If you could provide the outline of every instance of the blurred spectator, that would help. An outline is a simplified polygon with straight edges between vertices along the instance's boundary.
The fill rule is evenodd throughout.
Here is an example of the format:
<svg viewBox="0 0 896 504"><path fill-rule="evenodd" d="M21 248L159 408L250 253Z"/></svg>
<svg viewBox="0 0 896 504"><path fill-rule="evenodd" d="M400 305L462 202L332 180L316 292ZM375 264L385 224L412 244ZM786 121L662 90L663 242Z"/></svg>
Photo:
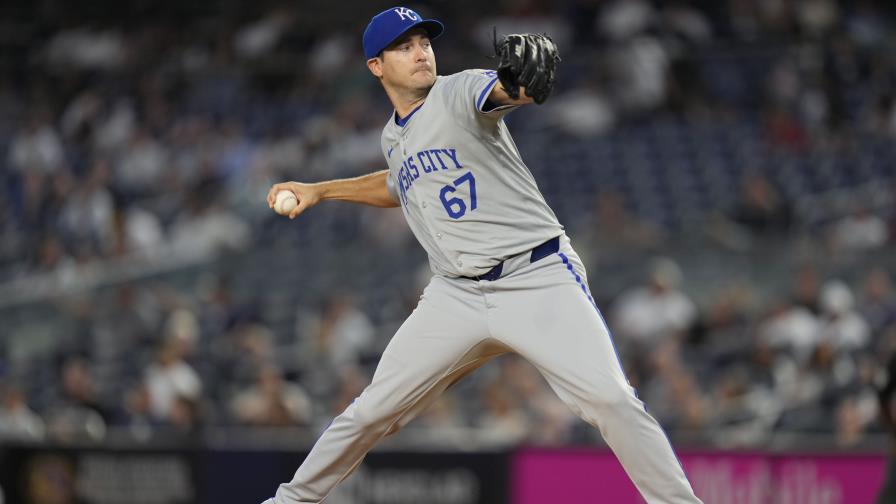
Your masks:
<svg viewBox="0 0 896 504"><path fill-rule="evenodd" d="M741 187L740 197L736 205L730 210L730 218L756 235L782 234L790 229L792 221L792 210L788 202L784 200L768 179L757 173L753 173L744 178Z"/></svg>
<svg viewBox="0 0 896 504"><path fill-rule="evenodd" d="M13 385L5 384L0 384L0 439L18 439L31 440L44 438L45 426L43 421L39 415L29 408L24 394L21 389Z"/></svg>
<svg viewBox="0 0 896 504"><path fill-rule="evenodd" d="M832 0L802 0L796 4L796 18L803 34L812 37L822 37L832 30L838 22L840 16L837 3Z"/></svg>
<svg viewBox="0 0 896 504"><path fill-rule="evenodd" d="M836 413L836 433L837 445L844 448L853 447L859 443L865 435L867 427L876 417L878 409L875 399L871 397L869 402L867 397L856 395L848 395L837 404Z"/></svg>
<svg viewBox="0 0 896 504"><path fill-rule="evenodd" d="M349 95L336 112L336 121L332 125L337 131L330 131L331 137L327 147L314 170L322 175L328 172L333 175L358 173L359 169L378 167L382 161L382 156L380 148L381 134L381 124L372 125L364 124L362 120L363 116L370 107L369 101L363 94Z"/></svg>
<svg viewBox="0 0 896 504"><path fill-rule="evenodd" d="M195 435L198 431L201 425L202 420L201 409L201 403L199 399L182 395L177 395L174 400L169 418L169 425L174 429L171 433L187 442L196 443L198 440Z"/></svg>
<svg viewBox="0 0 896 504"><path fill-rule="evenodd" d="M252 158L245 161L247 165L239 168L238 175L228 182L228 190L231 203L241 214L257 219L263 219L270 215L267 205L258 205L259 195L264 195L276 179L296 179L296 170L304 165L307 159L305 140L302 136L278 127L275 132L262 138L252 149Z"/></svg>
<svg viewBox="0 0 896 504"><path fill-rule="evenodd" d="M821 296L821 305L823 312L822 325L820 329L820 337L822 341L830 343L837 351L855 351L866 347L870 341L870 328L862 316L854 308L854 297L850 288L841 281L834 280L826 283L822 289Z"/></svg>
<svg viewBox="0 0 896 504"><path fill-rule="evenodd" d="M699 118L712 114L715 100L706 80L700 72L700 64L689 52L680 52L674 56L670 63L670 67L667 77L667 95L666 108L678 116Z"/></svg>
<svg viewBox="0 0 896 504"><path fill-rule="evenodd" d="M713 29L709 20L704 13L690 2L683 0L671 2L664 8L662 13L666 26L674 33L681 36L686 40L695 43L703 43L709 41L713 35Z"/></svg>
<svg viewBox="0 0 896 504"><path fill-rule="evenodd" d="M857 446L877 425L877 421L881 414L877 390L880 371L880 362L875 358L870 356L857 358L857 379L847 388L836 409L838 445L845 447Z"/></svg>
<svg viewBox="0 0 896 504"><path fill-rule="evenodd" d="M108 175L108 169L101 163L97 163L86 181L78 186L74 187L61 210L60 222L64 235L70 240L87 242L100 251L111 251L114 239L114 205L112 196L105 186Z"/></svg>
<svg viewBox="0 0 896 504"><path fill-rule="evenodd" d="M348 37L343 33L330 34L317 43L310 50L310 62L315 73L319 75L325 80L343 70L346 64L352 61L353 51L354 47L352 38Z"/></svg>
<svg viewBox="0 0 896 504"><path fill-rule="evenodd" d="M62 242L57 236L47 235L41 240L34 262L35 266L38 271L45 271L61 273L63 275L70 274L76 266L75 261L66 251Z"/></svg>
<svg viewBox="0 0 896 504"><path fill-rule="evenodd" d="M298 385L285 380L280 369L271 364L260 369L256 383L250 388L239 393L233 400L231 406L234 417L240 422L251 425L266 426L272 426L309 425L311 420L311 404L305 391Z"/></svg>
<svg viewBox="0 0 896 504"><path fill-rule="evenodd" d="M424 433L427 441L454 448L462 447L474 443L467 430L467 419L458 404L459 400L456 393L450 389L437 398L416 418L411 421L404 429L415 433Z"/></svg>
<svg viewBox="0 0 896 504"><path fill-rule="evenodd" d="M724 426L746 423L753 420L757 413L749 401L749 396L751 389L750 377L748 371L742 367L732 367L723 371L721 376L717 379L712 391L713 415L714 422Z"/></svg>
<svg viewBox="0 0 896 504"><path fill-rule="evenodd" d="M888 15L886 11L887 2L877 2L873 0L861 0L850 5L845 17L845 25L850 38L863 48L877 48L883 41L891 25L888 21Z"/></svg>
<svg viewBox="0 0 896 504"><path fill-rule="evenodd" d="M666 102L667 76L671 62L665 46L656 38L646 35L641 35L626 41L613 48L610 57L611 73L615 75L614 96L616 102L627 112L640 113L653 110Z"/></svg>
<svg viewBox="0 0 896 504"><path fill-rule="evenodd" d="M365 241L374 245L382 252L390 255L402 253L403 249L414 242L413 235L405 220L403 213L399 209L364 208L361 215L362 227L365 234Z"/></svg>
<svg viewBox="0 0 896 504"><path fill-rule="evenodd" d="M34 235L45 229L45 225L52 211L52 203L50 199L50 193L46 186L47 176L35 170L28 170L23 173L16 185L14 182L13 189L15 195L13 203L13 211L17 220L18 227L30 235L25 238L30 242L37 241Z"/></svg>
<svg viewBox="0 0 896 504"><path fill-rule="evenodd" d="M65 167L65 154L63 145L46 112L41 111L36 113L29 119L24 128L13 136L9 149L9 166L18 173L33 172L41 174L51 174Z"/></svg>
<svg viewBox="0 0 896 504"><path fill-rule="evenodd" d="M568 135L584 138L588 138L604 133L613 128L617 119L614 105L596 84L587 82L576 88L554 96L550 101L546 102L545 113L550 126L554 127Z"/></svg>
<svg viewBox="0 0 896 504"><path fill-rule="evenodd" d="M65 359L61 367L61 394L51 403L46 414L47 427L49 434L55 438L69 441L77 439L101 439L105 434L107 422L111 419L111 414L99 400L88 361L79 357Z"/></svg>
<svg viewBox="0 0 896 504"><path fill-rule="evenodd" d="M799 266L792 279L791 284L791 301L796 305L807 309L814 314L819 314L821 310L820 304L821 282L818 269L815 265L807 263Z"/></svg>
<svg viewBox="0 0 896 504"><path fill-rule="evenodd" d="M218 363L217 370L224 378L242 386L248 383L254 383L257 379L261 370L272 362L278 362L274 340L274 335L270 329L263 324L250 322L239 322L225 333L224 337L214 336L215 341L212 346L215 350L215 359Z"/></svg>
<svg viewBox="0 0 896 504"><path fill-rule="evenodd" d="M210 257L222 251L233 250L238 250L246 246L250 238L250 230L246 222L239 216L222 208L212 201L213 188L200 187L191 195L186 210L179 215L170 232L172 245L178 251Z"/></svg>
<svg viewBox="0 0 896 504"><path fill-rule="evenodd" d="M294 170L303 165L307 155L304 138L300 135L294 134L281 129L261 143L255 153L254 162L256 166L255 170L260 170L278 176L287 176Z"/></svg>
<svg viewBox="0 0 896 504"><path fill-rule="evenodd" d="M610 40L621 40L628 39L636 35L647 31L655 21L657 14L654 8L650 3L643 0L616 0L606 3L603 7L601 16L598 22L599 31Z"/></svg>
<svg viewBox="0 0 896 504"><path fill-rule="evenodd" d="M534 444L551 445L562 445L572 441L574 428L582 422L572 411L548 386L544 379L530 363L515 355L501 357L501 382L507 385L509 390L529 415L532 429L527 435L527 441Z"/></svg>
<svg viewBox="0 0 896 504"><path fill-rule="evenodd" d="M787 351L796 357L799 362L807 362L820 340L820 323L813 313L804 307L782 300L772 305L767 317L757 328L758 337L760 342L775 349Z"/></svg>
<svg viewBox="0 0 896 504"><path fill-rule="evenodd" d="M184 361L181 347L171 340L162 345L158 351L156 359L146 370L145 378L150 402L150 411L156 420L170 423L175 419L171 416L179 397L193 401L198 400L202 391L202 383L198 374L188 363Z"/></svg>
<svg viewBox="0 0 896 504"><path fill-rule="evenodd" d="M683 432L695 432L702 428L709 420L709 404L694 375L682 363L677 342L672 341L661 342L652 350L649 364L651 368L650 379L639 389L644 401L660 423Z"/></svg>
<svg viewBox="0 0 896 504"><path fill-rule="evenodd" d="M145 128L138 128L131 136L127 147L113 167L113 177L116 188L130 196L139 196L158 193L169 165L169 154L166 146L160 142Z"/></svg>
<svg viewBox="0 0 896 504"><path fill-rule="evenodd" d="M99 117L95 126L92 142L99 154L111 156L119 154L127 148L129 142L134 138L139 127L134 106L130 99L124 98L118 98L107 107ZM152 154L159 151L151 148L147 153ZM151 163L153 156L146 156ZM134 175L140 178L140 173ZM133 163L128 167L134 167ZM144 130L143 135L147 134Z"/></svg>
<svg viewBox="0 0 896 504"><path fill-rule="evenodd" d="M882 267L874 267L867 274L864 280L863 296L858 307L862 315L869 325L873 336L880 336L887 327L896 324L896 296L894 292L891 277L888 271Z"/></svg>
<svg viewBox="0 0 896 504"><path fill-rule="evenodd" d="M222 127L217 149L217 158L215 162L215 178L226 179L232 186L237 187L245 184L247 180L251 178L248 173L251 167L252 161L256 154L257 146L251 137L247 135L241 124L235 121L229 121Z"/></svg>
<svg viewBox="0 0 896 504"><path fill-rule="evenodd" d="M195 290L197 297L196 301L198 305L197 314L202 333L214 335L222 334L233 326L238 320L242 311L235 300L230 277L211 273L205 273L196 281Z"/></svg>
<svg viewBox="0 0 896 504"><path fill-rule="evenodd" d="M685 334L696 320L697 310L692 300L679 288L682 277L681 270L675 262L667 258L659 258L652 262L648 281L646 285L629 290L616 301L613 307L613 327L615 331L626 344L632 343L645 350Z"/></svg>
<svg viewBox="0 0 896 504"><path fill-rule="evenodd" d="M270 53L278 43L285 32L289 30L295 23L295 12L285 6L274 9L260 19L239 29L234 38L235 52L241 57L249 59L260 57Z"/></svg>
<svg viewBox="0 0 896 504"><path fill-rule="evenodd" d="M886 93L877 98L877 102L869 120L871 130L876 133L888 137L896 137L896 101L893 94Z"/></svg>
<svg viewBox="0 0 896 504"><path fill-rule="evenodd" d="M883 367L878 374L875 384L877 391L877 396L881 422L889 438L887 471L885 480L879 493L878 503L882 504L893 501L896 496L896 416L894 412L893 395L896 390L896 353L890 353Z"/></svg>
<svg viewBox="0 0 896 504"><path fill-rule="evenodd" d="M822 341L816 347L806 367L802 370L800 379L792 397L799 404L808 404L820 412L827 408L833 409L834 403L858 378L858 369L852 356L839 352L834 343L827 341ZM833 420L828 418L823 421Z"/></svg>
<svg viewBox="0 0 896 504"><path fill-rule="evenodd" d="M194 313L189 309L181 307L171 311L165 323L164 332L164 338L171 344L177 347L179 353L183 358L187 358L191 356L196 352L200 336L200 329L198 321Z"/></svg>
<svg viewBox="0 0 896 504"><path fill-rule="evenodd" d="M63 111L60 120L60 130L66 139L80 142L89 141L94 128L99 116L102 112L104 107L104 102L102 97L92 89L88 88L72 98Z"/></svg>
<svg viewBox="0 0 896 504"><path fill-rule="evenodd" d="M165 240L164 233L159 219L152 213L136 205L132 205L126 208L118 208L114 216L115 240L115 251L119 254L132 254L150 257L158 253Z"/></svg>
<svg viewBox="0 0 896 504"><path fill-rule="evenodd" d="M156 331L163 318L159 300L154 293L144 285L125 283L111 289L96 301L96 311L86 353L91 355L95 363L121 366L125 361L130 365L143 365L127 359L134 359L139 351L149 351L156 343Z"/></svg>
<svg viewBox="0 0 896 504"><path fill-rule="evenodd" d="M348 367L360 364L361 358L372 349L375 334L373 325L367 316L357 307L353 298L345 294L339 294L328 299L321 316L308 340L302 343L302 358L308 366L331 366L335 368Z"/></svg>
<svg viewBox="0 0 896 504"><path fill-rule="evenodd" d="M61 67L68 66L78 67L86 69L112 69L124 62L126 53L123 36L113 30L97 30L79 26L66 30L62 30L55 34L49 41L46 48L48 61L52 65Z"/></svg>
<svg viewBox="0 0 896 504"><path fill-rule="evenodd" d="M531 433L531 425L529 420L523 412L521 405L513 394L507 389L507 385L501 380L496 380L482 387L480 400L482 408L479 413L476 422L476 426L488 442L500 445L514 445L525 439Z"/></svg>
<svg viewBox="0 0 896 504"><path fill-rule="evenodd" d="M761 340L757 340L750 355L749 370L753 391L766 403L762 405L763 425L759 426L770 430L781 412L795 394L795 390L798 384L800 368L803 364L796 361L792 354L785 351L780 351Z"/></svg>
<svg viewBox="0 0 896 504"><path fill-rule="evenodd" d="M153 429L164 424L155 417L152 412L152 402L149 389L145 380L138 383L125 393L121 407L121 414L116 423L127 428L131 436L138 440L147 440L153 435Z"/></svg>
<svg viewBox="0 0 896 504"><path fill-rule="evenodd" d="M725 369L720 369L721 375L713 389L711 423L720 430L714 437L715 441L725 446L748 446L762 443L770 434L782 411L787 406L788 396L797 378L798 368L792 357L761 342L755 342L751 354L750 361L742 365L734 363Z"/></svg>
<svg viewBox="0 0 896 504"><path fill-rule="evenodd" d="M777 103L769 105L764 118L764 130L765 138L771 147L787 151L803 151L808 145L809 139L806 129L795 114L784 105Z"/></svg>
<svg viewBox="0 0 896 504"><path fill-rule="evenodd" d="M583 231L574 235L577 249L587 263L600 262L639 251L652 249L659 244L663 236L661 232L656 226L632 213L626 208L624 195L616 191L603 190L594 197L592 211L586 215L580 226Z"/></svg>
<svg viewBox="0 0 896 504"><path fill-rule="evenodd" d="M876 249L884 245L889 240L886 220L871 212L866 206L858 205L851 215L843 218L833 224L831 232L831 245L834 251L860 251Z"/></svg>
<svg viewBox="0 0 896 504"><path fill-rule="evenodd" d="M726 364L749 352L753 345L751 334L753 318L752 312L755 294L749 285L742 283L733 283L715 296L710 305L694 324L690 341L697 344L709 359L720 364Z"/></svg>

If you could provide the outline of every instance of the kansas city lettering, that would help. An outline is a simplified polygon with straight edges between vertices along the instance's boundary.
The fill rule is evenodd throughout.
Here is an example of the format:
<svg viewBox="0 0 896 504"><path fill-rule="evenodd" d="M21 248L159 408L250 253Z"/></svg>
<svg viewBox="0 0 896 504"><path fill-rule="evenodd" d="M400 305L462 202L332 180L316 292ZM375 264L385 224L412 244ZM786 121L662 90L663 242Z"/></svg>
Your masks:
<svg viewBox="0 0 896 504"><path fill-rule="evenodd" d="M401 200L405 205L407 201L407 192L413 185L416 180L422 176L439 171L464 168L458 158L457 150L452 148L424 149L404 159L398 175Z"/></svg>

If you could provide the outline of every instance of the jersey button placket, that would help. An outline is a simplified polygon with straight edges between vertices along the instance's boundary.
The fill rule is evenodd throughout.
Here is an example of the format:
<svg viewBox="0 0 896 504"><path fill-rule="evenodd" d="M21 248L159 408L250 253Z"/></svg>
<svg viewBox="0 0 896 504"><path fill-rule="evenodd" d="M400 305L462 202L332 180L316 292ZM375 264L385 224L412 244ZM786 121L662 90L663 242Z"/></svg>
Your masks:
<svg viewBox="0 0 896 504"><path fill-rule="evenodd" d="M431 232L430 236L434 236L437 240L441 241L443 238L443 233L436 231L437 227L437 220L430 215L430 212L438 211L436 207L432 210L428 210L428 205L423 196L418 200L420 210L419 214L423 225ZM450 256L450 252L445 250L441 245L436 245L446 256ZM461 268L462 264L459 260L457 266Z"/></svg>

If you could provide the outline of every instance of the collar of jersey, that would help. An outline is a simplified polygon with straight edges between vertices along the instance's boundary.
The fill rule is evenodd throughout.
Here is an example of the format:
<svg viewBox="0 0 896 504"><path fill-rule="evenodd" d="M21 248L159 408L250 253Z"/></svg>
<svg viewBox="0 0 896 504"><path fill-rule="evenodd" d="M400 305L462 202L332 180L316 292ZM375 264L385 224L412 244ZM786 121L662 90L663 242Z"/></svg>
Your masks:
<svg viewBox="0 0 896 504"><path fill-rule="evenodd" d="M403 118L398 117L397 110L395 113L395 123L399 126L403 128L414 114L422 107L425 101L419 105L412 110L408 115Z"/></svg>

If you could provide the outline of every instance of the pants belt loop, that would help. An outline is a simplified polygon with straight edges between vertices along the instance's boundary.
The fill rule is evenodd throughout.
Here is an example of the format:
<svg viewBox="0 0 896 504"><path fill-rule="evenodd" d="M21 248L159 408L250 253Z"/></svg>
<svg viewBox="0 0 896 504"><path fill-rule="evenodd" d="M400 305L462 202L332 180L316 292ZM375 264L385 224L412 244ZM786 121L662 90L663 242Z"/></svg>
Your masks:
<svg viewBox="0 0 896 504"><path fill-rule="evenodd" d="M535 262L559 251L560 238L557 236L537 246L531 250L530 257L530 264ZM501 275L503 270L504 260L495 266L490 270L482 275L470 277L465 277L473 280L482 281L492 281L497 280Z"/></svg>
<svg viewBox="0 0 896 504"><path fill-rule="evenodd" d="M530 263L533 263L541 259L559 251L559 237L555 237L534 248L531 253L530 258Z"/></svg>

